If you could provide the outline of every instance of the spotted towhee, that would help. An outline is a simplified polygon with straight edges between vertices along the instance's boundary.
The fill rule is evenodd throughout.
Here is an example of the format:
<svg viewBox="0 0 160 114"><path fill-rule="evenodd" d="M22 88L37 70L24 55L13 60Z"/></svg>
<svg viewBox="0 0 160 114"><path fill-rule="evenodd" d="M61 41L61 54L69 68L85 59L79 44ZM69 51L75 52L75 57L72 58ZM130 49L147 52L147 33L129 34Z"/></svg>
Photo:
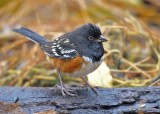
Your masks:
<svg viewBox="0 0 160 114"><path fill-rule="evenodd" d="M62 72L74 77L83 77L97 69L98 67L101 63L103 54L104 54L104 49L102 43L103 42L108 41L102 35L101 31L100 30L96 25L89 23L88 23L70 32L68 32L64 34L56 39L52 41L49 41L43 37L27 28L22 27L13 29L13 31L21 34L25 36L30 40L39 44L44 53L49 56L49 58L51 62L55 67L57 69L59 78L61 83L61 90L63 95L73 95L73 94L66 90L61 80L61 76L60 72ZM88 85L87 81L83 78L82 78L85 82Z"/></svg>

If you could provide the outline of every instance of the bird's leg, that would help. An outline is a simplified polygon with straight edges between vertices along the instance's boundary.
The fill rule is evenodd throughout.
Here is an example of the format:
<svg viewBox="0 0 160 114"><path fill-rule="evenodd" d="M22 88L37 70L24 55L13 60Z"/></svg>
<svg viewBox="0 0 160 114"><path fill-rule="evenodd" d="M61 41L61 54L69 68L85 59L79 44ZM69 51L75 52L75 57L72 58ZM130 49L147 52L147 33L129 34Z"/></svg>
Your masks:
<svg viewBox="0 0 160 114"><path fill-rule="evenodd" d="M83 77L80 78L85 82L85 85L89 87L90 87L93 92L97 95L98 95L98 91L92 86L89 84L87 80Z"/></svg>
<svg viewBox="0 0 160 114"><path fill-rule="evenodd" d="M61 91L63 96L69 95L72 96L77 96L77 95L70 92L73 90L67 90L63 84L61 77L61 74L59 70L57 68L58 78L59 76L60 85L57 85L58 89L59 87Z"/></svg>

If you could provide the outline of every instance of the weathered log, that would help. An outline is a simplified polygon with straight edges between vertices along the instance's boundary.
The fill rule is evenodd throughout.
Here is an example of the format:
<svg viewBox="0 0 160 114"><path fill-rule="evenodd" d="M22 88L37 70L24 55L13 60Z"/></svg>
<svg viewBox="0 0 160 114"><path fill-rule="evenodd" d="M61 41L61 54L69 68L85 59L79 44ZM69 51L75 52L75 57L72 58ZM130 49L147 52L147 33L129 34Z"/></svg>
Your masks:
<svg viewBox="0 0 160 114"><path fill-rule="evenodd" d="M62 96L59 90L56 90L56 88L42 87L43 88L35 87L0 87L0 114L26 114L24 113L30 114L34 113L39 114L53 114L57 113L70 114L110 114L137 113L145 113L149 114L160 113L160 87L154 87L132 88L113 88L105 89L101 88L97 89L99 94L98 96L93 93L85 88L77 87L72 87L72 90L73 89L77 92L78 96L73 97L67 96Z"/></svg>

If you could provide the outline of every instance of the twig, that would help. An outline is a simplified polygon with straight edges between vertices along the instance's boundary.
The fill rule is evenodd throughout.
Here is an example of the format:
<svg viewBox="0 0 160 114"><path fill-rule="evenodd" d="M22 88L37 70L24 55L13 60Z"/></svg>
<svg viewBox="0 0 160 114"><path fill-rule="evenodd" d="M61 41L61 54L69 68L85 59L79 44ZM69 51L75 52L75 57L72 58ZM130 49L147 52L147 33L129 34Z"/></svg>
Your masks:
<svg viewBox="0 0 160 114"><path fill-rule="evenodd" d="M110 70L111 72L115 72L124 73L141 73L141 71L133 71L123 70L111 69ZM148 73L158 72L156 71L158 70L154 69L152 70L144 71Z"/></svg>
<svg viewBox="0 0 160 114"><path fill-rule="evenodd" d="M160 75L158 75L158 76L154 78L148 83L149 87L153 86L154 85L158 82L160 81Z"/></svg>
<svg viewBox="0 0 160 114"><path fill-rule="evenodd" d="M137 66L138 66L138 65L147 61L151 58L149 57L146 58L136 63L132 63ZM131 65L127 70L129 70L133 67Z"/></svg>
<svg viewBox="0 0 160 114"><path fill-rule="evenodd" d="M128 64L138 71L142 73L142 74L148 78L151 78L151 76L139 68L135 65L129 61L123 58L122 57L122 61Z"/></svg>

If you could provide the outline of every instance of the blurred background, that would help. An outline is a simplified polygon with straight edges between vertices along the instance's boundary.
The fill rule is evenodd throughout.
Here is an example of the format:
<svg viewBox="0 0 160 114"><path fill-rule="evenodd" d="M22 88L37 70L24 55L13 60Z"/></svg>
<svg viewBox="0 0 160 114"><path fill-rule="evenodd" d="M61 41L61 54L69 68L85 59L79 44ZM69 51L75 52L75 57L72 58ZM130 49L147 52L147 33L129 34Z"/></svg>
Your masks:
<svg viewBox="0 0 160 114"><path fill-rule="evenodd" d="M0 85L13 86L53 86L58 82L57 75L53 66L46 60L46 56L41 50L38 45L32 42L20 35L12 32L11 29L18 26L24 26L29 28L44 36L49 39L53 39L56 38L65 32L71 31L72 29L88 22L94 23L98 25L102 31L104 36L108 38L108 42L104 43L105 50L106 52L104 61L105 65L101 67L106 69L100 77L96 76L98 81L103 82L100 87L129 87L148 86L149 82L160 75L160 4L159 0L37 0L0 0ZM78 78L73 78L63 75L63 81L68 84L73 85L77 85L83 81ZM151 85L160 85L160 81L158 81ZM109 69L105 68L107 63ZM94 82L95 78L90 80ZM106 80L104 84L103 80Z"/></svg>

